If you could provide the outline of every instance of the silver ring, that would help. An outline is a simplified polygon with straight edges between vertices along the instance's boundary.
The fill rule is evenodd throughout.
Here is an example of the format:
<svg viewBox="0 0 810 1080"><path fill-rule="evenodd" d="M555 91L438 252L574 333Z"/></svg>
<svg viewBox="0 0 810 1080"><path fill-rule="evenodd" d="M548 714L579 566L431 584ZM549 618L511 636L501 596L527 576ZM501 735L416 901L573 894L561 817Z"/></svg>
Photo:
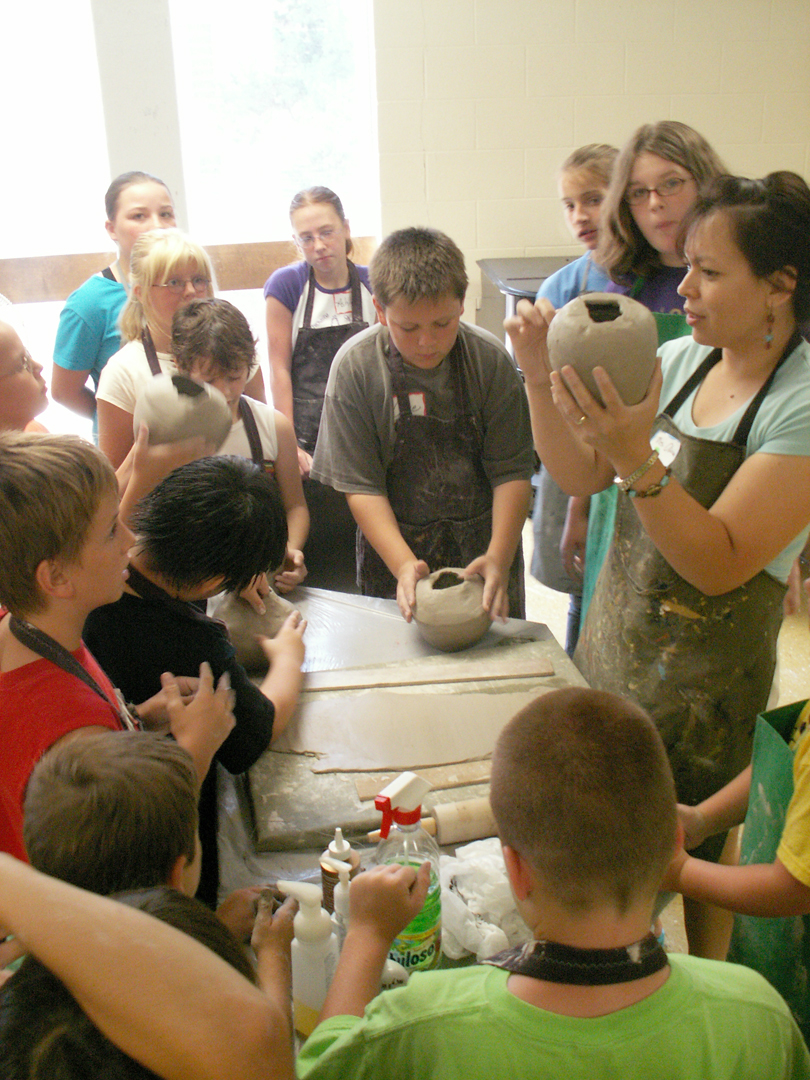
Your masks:
<svg viewBox="0 0 810 1080"><path fill-rule="evenodd" d="M587 417L584 413L580 418L575 421L576 425L577 426L581 426L587 419Z"/></svg>

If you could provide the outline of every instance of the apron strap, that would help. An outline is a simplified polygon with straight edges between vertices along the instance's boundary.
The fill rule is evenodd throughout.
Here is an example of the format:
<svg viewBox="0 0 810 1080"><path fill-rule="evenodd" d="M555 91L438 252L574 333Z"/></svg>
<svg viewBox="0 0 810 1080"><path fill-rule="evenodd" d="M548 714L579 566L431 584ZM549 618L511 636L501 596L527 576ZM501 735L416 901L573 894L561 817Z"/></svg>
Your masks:
<svg viewBox="0 0 810 1080"><path fill-rule="evenodd" d="M363 322L361 287L361 282L355 265L347 258L347 264L349 275L349 285L351 289L352 301L352 323ZM310 266L308 278L308 292L301 327L307 329L311 329L311 320L315 294L317 286L315 281L314 268Z"/></svg>
<svg viewBox="0 0 810 1080"><path fill-rule="evenodd" d="M788 357L798 346L801 341L801 335L796 328L779 359L763 385L750 403L737 428L731 441L734 445L745 446L752 426L759 409L772 384L777 372ZM714 349L705 358L667 405L661 412L671 420L692 392L703 380L711 369L722 357L722 349Z"/></svg>
<svg viewBox="0 0 810 1080"><path fill-rule="evenodd" d="M141 339L152 376L156 376L161 374L161 369L159 361L152 337L148 327L144 327L141 335Z"/></svg>
<svg viewBox="0 0 810 1080"><path fill-rule="evenodd" d="M261 468L264 463L263 450L257 424L252 410L246 397L242 395L239 400L238 408L240 416L243 422L250 449L252 461Z"/></svg>
<svg viewBox="0 0 810 1080"><path fill-rule="evenodd" d="M111 700L89 671L60 643L45 632L26 621L11 615L9 619L9 631L19 642L36 654L54 664L62 670L79 679L110 706L125 726L129 728L133 728L133 720L130 714L123 711L118 700Z"/></svg>

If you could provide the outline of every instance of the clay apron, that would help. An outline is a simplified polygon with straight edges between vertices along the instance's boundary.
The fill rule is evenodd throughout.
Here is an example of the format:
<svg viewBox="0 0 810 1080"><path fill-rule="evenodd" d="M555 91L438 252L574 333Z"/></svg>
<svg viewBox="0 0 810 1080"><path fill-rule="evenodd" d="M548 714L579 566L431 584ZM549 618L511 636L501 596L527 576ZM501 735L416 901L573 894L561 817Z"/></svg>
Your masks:
<svg viewBox="0 0 810 1080"><path fill-rule="evenodd" d="M363 318L360 278L353 263L347 260L352 298L352 317L350 323L314 328L310 325L316 290L314 271L310 267L308 283L308 292L302 324L298 332L291 360L291 373L294 428L299 446L310 454L314 453L329 372L333 358L343 343L368 325Z"/></svg>
<svg viewBox="0 0 810 1080"><path fill-rule="evenodd" d="M574 659L590 686L627 696L641 704L655 720L668 752L680 801L694 805L735 777L750 761L755 716L765 707L774 673L776 640L781 621L785 586L762 571L745 584L720 596L707 596L678 575L658 551L641 524L628 495L619 494L614 539L601 572ZM689 494L708 510L715 502L745 458L749 430L779 366L798 342L793 339L765 384L751 402L730 443L715 442L680 433L671 418L722 355L714 349L655 421L653 430L674 436L681 445L672 463L672 472Z"/></svg>
<svg viewBox="0 0 810 1080"><path fill-rule="evenodd" d="M389 345L388 363L399 413L396 423L393 457L386 476L387 495L403 537L417 558L425 560L432 571L446 567L463 567L488 550L492 531L492 486L483 469L483 434L479 419L472 414L463 373L464 366L463 343L459 336L444 362L448 364L457 413L451 420L412 414L403 362L392 341ZM397 581L359 530L357 548L358 583L364 595L395 599ZM523 563L520 547L510 570L508 593L510 616L524 618Z"/></svg>

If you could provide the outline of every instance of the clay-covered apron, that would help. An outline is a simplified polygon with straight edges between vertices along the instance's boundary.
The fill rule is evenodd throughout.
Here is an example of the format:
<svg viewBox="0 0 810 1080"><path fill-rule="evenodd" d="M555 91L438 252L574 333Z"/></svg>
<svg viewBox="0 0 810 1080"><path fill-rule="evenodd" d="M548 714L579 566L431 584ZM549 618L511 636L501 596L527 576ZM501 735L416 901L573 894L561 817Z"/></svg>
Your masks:
<svg viewBox="0 0 810 1080"><path fill-rule="evenodd" d="M668 752L680 801L691 804L701 801L739 773L750 760L755 717L765 708L772 681L785 586L763 571L743 585L720 596L708 596L681 578L660 554L642 526L628 495L620 492L613 543L603 566L574 659L590 686L627 696L642 705L655 720ZM707 509L713 505L746 457L746 437L779 366L796 346L798 338L792 340L769 378L749 405L730 443L716 442L682 434L670 419L721 356L720 350L712 351L655 421L653 431L675 438L680 445L671 470L688 493Z"/></svg>
<svg viewBox="0 0 810 1080"><path fill-rule="evenodd" d="M299 446L311 455L315 449L329 371L334 357L345 341L367 327L363 317L361 286L359 275L353 263L347 260L352 298L352 322L337 325L313 328L311 322L316 286L313 268L309 272L308 293L302 322L291 357L291 373L294 429Z"/></svg>
<svg viewBox="0 0 810 1080"><path fill-rule="evenodd" d="M456 416L449 420L412 414L402 358L391 341L387 360L400 413L396 421L393 457L385 478L388 498L405 541L419 560L423 559L432 570L448 567L464 567L487 550L491 541L493 489L483 467L483 434L479 419L472 413L463 373L464 365L463 342L459 337L445 361L450 367L451 383L457 408ZM378 554L358 530L357 551L358 583L363 595L395 599L397 582ZM525 618L522 552L520 546L510 569L508 589L510 616Z"/></svg>

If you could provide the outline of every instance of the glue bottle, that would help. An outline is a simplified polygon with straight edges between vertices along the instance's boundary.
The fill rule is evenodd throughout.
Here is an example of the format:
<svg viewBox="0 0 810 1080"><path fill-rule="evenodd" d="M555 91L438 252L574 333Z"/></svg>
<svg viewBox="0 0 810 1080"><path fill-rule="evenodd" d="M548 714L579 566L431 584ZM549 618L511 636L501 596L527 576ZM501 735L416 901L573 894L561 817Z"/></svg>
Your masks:
<svg viewBox="0 0 810 1080"><path fill-rule="evenodd" d="M401 774L375 798L375 807L382 812L381 838L374 859L379 864L399 863L413 866L416 870L424 861L429 861L431 866L429 887L426 900L421 912L394 940L389 956L400 964L410 973L416 970L427 970L438 965L441 955L441 889L439 873L439 849L435 840L421 827L421 805L423 797L431 788L430 783L410 771Z"/></svg>
<svg viewBox="0 0 810 1080"><path fill-rule="evenodd" d="M335 831L335 836L320 857L323 895L323 905L328 912L332 913L334 909L334 891L338 881L338 875L323 860L328 859L342 861L350 864L350 877L354 877L360 871L360 856L343 837L342 830L339 826Z"/></svg>
<svg viewBox="0 0 810 1080"><path fill-rule="evenodd" d="M334 932L337 938L338 948L342 949L349 923L349 890L352 867L349 863L323 855L321 859L322 869L327 868L338 876L339 880L334 889L334 908L331 916Z"/></svg>
<svg viewBox="0 0 810 1080"><path fill-rule="evenodd" d="M278 881L278 889L298 900L299 910L293 921L294 937L291 949L294 1029L307 1038L314 1028L336 969L339 950L330 915L321 907L322 891L320 885L304 882Z"/></svg>

